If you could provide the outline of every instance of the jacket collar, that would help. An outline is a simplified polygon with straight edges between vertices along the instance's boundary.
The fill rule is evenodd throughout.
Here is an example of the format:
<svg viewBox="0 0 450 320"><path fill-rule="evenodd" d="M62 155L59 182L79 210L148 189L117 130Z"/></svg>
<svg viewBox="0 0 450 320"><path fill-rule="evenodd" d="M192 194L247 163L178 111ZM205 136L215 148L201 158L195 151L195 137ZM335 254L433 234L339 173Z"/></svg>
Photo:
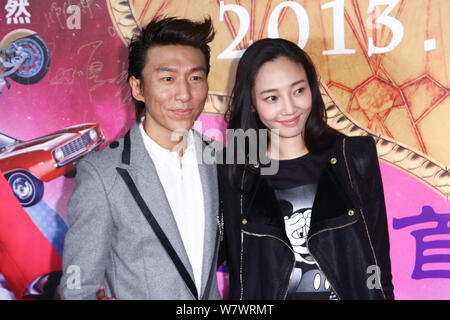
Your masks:
<svg viewBox="0 0 450 320"><path fill-rule="evenodd" d="M357 219L357 216L348 216L348 210L356 211L349 194L351 194L346 178L346 170L345 160L343 154L343 140L346 136L340 136L336 141L330 150L328 164L326 165L317 190L316 199L313 206L313 211L311 223L311 227L309 235L319 232L327 228L334 228ZM245 211L250 212L254 207L256 201L265 201L257 195L262 193L261 188L270 188L264 181L261 183L260 179L264 180L264 176L261 176L260 172L261 166L259 164L251 164L243 166L245 173L245 186L254 185L253 189L245 188L250 191L245 206ZM336 219L333 216L341 216L344 218Z"/></svg>

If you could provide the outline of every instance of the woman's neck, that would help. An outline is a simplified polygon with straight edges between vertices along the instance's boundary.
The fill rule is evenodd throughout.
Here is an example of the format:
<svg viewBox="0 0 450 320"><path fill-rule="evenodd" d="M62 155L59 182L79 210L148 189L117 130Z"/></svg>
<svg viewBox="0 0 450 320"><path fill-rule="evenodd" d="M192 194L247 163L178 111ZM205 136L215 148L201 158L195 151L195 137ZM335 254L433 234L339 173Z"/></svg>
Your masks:
<svg viewBox="0 0 450 320"><path fill-rule="evenodd" d="M291 138L284 138L277 135L277 139L273 141L270 141L268 149L268 156L273 159L280 160L288 160L298 158L302 156L307 154L309 151L306 146L304 141L303 136L299 136Z"/></svg>

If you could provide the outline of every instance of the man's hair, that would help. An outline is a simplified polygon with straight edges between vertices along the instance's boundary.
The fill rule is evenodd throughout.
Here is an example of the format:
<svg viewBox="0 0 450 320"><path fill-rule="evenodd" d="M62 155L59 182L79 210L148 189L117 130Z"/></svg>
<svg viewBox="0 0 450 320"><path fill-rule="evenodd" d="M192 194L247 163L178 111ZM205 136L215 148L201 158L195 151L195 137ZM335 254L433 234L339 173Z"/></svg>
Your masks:
<svg viewBox="0 0 450 320"><path fill-rule="evenodd" d="M154 46L177 45L181 45L190 46L201 50L205 58L206 74L209 75L210 65L210 49L208 44L213 40L215 33L212 22L210 17L205 18L203 22L196 22L186 19L182 19L171 17L161 19L157 16L137 34L134 35L128 47L129 54L128 63L128 81L132 75L137 79L141 79L141 85L143 85L142 71L146 64L147 51ZM136 121L139 122L146 104L133 98L135 105L136 117Z"/></svg>

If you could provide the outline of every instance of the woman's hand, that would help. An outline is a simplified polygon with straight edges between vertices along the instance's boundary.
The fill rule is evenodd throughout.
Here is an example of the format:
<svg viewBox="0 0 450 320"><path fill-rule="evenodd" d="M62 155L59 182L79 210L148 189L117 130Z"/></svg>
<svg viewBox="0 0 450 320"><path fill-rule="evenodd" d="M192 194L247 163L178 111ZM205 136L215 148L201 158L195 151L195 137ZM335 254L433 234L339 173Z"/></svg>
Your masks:
<svg viewBox="0 0 450 320"><path fill-rule="evenodd" d="M102 285L97 293L97 299L100 300L117 300L116 298L112 297L105 297L104 288Z"/></svg>

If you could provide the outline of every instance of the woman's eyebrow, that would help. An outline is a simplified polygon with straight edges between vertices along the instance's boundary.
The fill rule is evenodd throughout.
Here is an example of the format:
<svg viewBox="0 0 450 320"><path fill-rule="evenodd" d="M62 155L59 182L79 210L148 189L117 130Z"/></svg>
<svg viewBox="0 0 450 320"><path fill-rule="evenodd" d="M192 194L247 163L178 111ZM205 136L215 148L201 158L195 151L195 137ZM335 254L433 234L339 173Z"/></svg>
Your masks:
<svg viewBox="0 0 450 320"><path fill-rule="evenodd" d="M292 83L291 86L292 87L304 82L306 82L306 80L302 79L300 80L298 80Z"/></svg>
<svg viewBox="0 0 450 320"><path fill-rule="evenodd" d="M266 89L262 91L258 94L260 95L265 94L270 92L274 92L278 90L279 89Z"/></svg>
<svg viewBox="0 0 450 320"><path fill-rule="evenodd" d="M259 92L259 95L265 94L267 93L274 92L278 91L278 89L266 89ZM289 86L291 87L295 86L301 83L306 82L306 80L302 79L300 80L295 81Z"/></svg>

